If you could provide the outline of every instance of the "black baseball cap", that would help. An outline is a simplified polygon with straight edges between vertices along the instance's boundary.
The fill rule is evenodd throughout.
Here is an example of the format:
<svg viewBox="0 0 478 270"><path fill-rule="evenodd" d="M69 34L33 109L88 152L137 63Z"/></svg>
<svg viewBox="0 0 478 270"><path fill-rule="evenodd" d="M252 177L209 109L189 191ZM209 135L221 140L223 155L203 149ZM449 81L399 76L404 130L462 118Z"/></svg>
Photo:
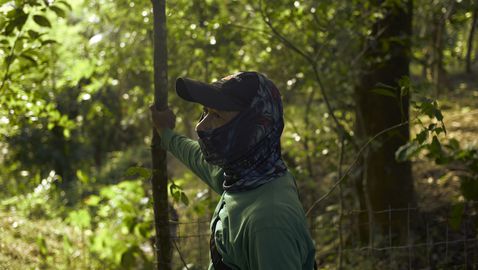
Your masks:
<svg viewBox="0 0 478 270"><path fill-rule="evenodd" d="M230 75L210 84L187 78L178 78L176 81L176 91L179 96L185 100L201 104L204 106L219 110L230 111L240 111L248 108L254 96L256 95L259 88L259 76L257 72L245 71Z"/></svg>

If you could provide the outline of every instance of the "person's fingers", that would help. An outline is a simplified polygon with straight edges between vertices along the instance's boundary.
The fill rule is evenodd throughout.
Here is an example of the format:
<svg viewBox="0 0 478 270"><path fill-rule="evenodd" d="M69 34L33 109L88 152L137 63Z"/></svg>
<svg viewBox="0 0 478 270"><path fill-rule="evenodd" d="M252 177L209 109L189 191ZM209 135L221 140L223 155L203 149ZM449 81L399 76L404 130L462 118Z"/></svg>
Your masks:
<svg viewBox="0 0 478 270"><path fill-rule="evenodd" d="M154 126L159 129L169 128L174 129L176 124L176 116L172 110L168 107L167 107L163 110L158 111L153 103L149 108L150 108L151 114L151 119L153 123Z"/></svg>

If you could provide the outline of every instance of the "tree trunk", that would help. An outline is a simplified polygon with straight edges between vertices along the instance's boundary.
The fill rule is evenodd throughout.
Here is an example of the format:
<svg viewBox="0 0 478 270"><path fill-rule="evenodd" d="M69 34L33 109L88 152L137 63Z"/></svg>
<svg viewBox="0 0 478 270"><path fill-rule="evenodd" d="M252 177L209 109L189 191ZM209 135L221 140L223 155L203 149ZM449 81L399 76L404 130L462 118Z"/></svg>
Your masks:
<svg viewBox="0 0 478 270"><path fill-rule="evenodd" d="M467 45L466 64L466 72L470 74L472 72L471 65L471 59L473 47L474 33L476 28L478 13L478 4L474 4L472 19Z"/></svg>
<svg viewBox="0 0 478 270"><path fill-rule="evenodd" d="M167 187L168 182L167 175L167 168L166 151L160 148L160 137L153 127L153 135L151 151L152 155L152 165L153 169L151 183L152 181L154 217L156 235L155 252L157 269L172 269L171 261L172 259L169 223L169 207ZM158 110L164 110L167 106L167 100L168 96L167 89L168 84L167 73L167 46L166 9L165 0L151 0L153 5L154 27L154 87L155 91L154 96L154 101Z"/></svg>
<svg viewBox="0 0 478 270"><path fill-rule="evenodd" d="M359 84L355 89L356 113L356 130L358 138L363 142L384 130L409 119L409 94L400 97L400 88L398 82L402 77L409 76L409 68L411 48L411 40L412 0L405 0L393 4L388 1L378 0L372 1L373 6L385 8L385 15L373 25L372 35L369 39L369 48L365 54L365 67ZM395 160L395 153L398 148L409 141L409 125L403 125L384 134L371 143L362 162L365 187L367 191L367 198L360 198L361 201L369 203L369 211L373 212L372 220L379 226L375 228L370 224L373 230L377 229L387 236L390 232L393 239L403 243L407 236L407 211L389 211L389 209L401 209L415 205L415 197L410 162L404 162L400 163ZM386 85L393 88L395 98L378 94L371 91L380 85ZM385 7L384 2L388 2ZM359 181L357 186L361 186Z"/></svg>

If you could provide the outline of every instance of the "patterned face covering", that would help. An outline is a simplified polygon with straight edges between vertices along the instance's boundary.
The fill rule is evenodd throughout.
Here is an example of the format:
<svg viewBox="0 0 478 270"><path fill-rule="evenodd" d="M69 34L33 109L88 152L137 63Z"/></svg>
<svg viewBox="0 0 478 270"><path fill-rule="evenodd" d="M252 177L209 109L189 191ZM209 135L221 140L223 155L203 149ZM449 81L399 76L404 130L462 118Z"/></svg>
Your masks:
<svg viewBox="0 0 478 270"><path fill-rule="evenodd" d="M229 122L219 128L197 132L199 139L199 144L206 161L223 168L225 179L223 186L227 192L237 192L251 190L285 174L287 169L281 157L280 137L284 127L282 103L280 93L274 84L263 75L259 73L259 88L249 107L241 112Z"/></svg>

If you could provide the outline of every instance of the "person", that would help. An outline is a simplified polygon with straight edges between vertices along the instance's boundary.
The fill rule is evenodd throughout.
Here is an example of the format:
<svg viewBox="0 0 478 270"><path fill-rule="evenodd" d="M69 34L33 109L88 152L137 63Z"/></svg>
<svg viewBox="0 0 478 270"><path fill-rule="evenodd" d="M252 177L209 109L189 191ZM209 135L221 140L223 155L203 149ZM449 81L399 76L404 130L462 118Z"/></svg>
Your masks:
<svg viewBox="0 0 478 270"><path fill-rule="evenodd" d="M280 139L284 125L281 95L274 83L263 74L249 71L236 73L210 84L187 78L178 78L176 82L176 91L179 96L187 101L197 103L203 106L204 110L196 127L198 142L173 132L175 125L175 115L171 110L157 111L154 106L150 106L152 121L161 137L161 146L170 152L216 192L221 196L212 218L210 248L211 262L208 269L274 270L315 269L315 249L308 228L303 208L300 202L294 178L281 157Z"/></svg>

